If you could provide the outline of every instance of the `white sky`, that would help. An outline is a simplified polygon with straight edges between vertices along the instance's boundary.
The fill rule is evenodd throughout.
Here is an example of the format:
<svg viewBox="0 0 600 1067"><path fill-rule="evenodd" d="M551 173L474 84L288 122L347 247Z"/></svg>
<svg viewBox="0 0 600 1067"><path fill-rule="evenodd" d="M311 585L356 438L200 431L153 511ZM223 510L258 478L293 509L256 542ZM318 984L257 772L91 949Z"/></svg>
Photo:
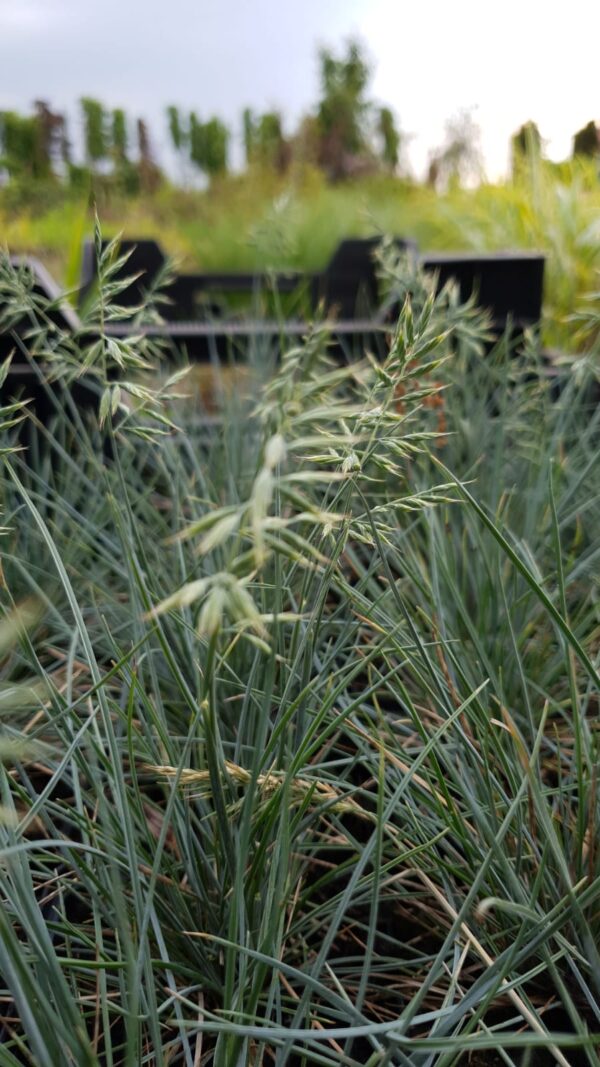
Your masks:
<svg viewBox="0 0 600 1067"><path fill-rule="evenodd" d="M289 126L316 101L318 90L317 46L339 47L350 36L359 36L374 67L370 96L392 107L410 140L410 158L416 171L423 169L429 149L442 141L445 120L462 108L471 108L482 131L482 145L490 177L506 170L510 134L526 119L537 121L552 159L567 156L573 132L592 118L600 120L600 3L596 0L428 0L231 0L0 0L0 108L25 108L38 96L75 116L77 98L88 94L148 118L158 155L166 156L165 104L176 103L203 116L217 113L239 131L242 108L280 108Z"/></svg>

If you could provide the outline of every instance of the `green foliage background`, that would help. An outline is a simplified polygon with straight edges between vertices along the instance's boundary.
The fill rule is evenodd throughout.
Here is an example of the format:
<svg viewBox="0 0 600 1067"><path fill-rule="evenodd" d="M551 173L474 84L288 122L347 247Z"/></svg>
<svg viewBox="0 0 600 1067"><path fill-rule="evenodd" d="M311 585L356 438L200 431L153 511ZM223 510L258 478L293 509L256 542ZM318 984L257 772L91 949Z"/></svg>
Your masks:
<svg viewBox="0 0 600 1067"><path fill-rule="evenodd" d="M283 178L272 169L257 167L244 174L218 177L206 191L184 190L165 184L147 196L123 197L97 189L98 208L107 234L156 238L189 269L247 270L271 267L321 269L343 236L392 233L414 237L423 249L487 250L508 249L538 249L547 253L545 337L550 343L572 345L572 330L566 321L584 296L597 291L600 262L600 189L594 161L578 160L557 166L537 159L514 180L467 189L457 187L441 192L382 173L332 186L317 169L304 165ZM0 231L10 250L37 255L66 287L77 286L82 240L92 231L93 213L86 194L70 195L52 188L18 200L8 188L0 194Z"/></svg>

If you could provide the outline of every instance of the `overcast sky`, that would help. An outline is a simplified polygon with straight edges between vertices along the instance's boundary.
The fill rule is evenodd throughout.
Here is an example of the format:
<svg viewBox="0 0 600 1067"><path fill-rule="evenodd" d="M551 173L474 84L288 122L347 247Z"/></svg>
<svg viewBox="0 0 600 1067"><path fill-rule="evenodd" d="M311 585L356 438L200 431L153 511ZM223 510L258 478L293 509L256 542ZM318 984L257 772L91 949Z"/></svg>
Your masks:
<svg viewBox="0 0 600 1067"><path fill-rule="evenodd" d="M599 51L600 47L600 3L596 0L360 0L35 0L0 0L0 108L27 108L34 98L42 98L75 116L77 98L88 94L148 118L158 156L166 152L165 104L176 103L203 116L216 113L239 130L242 108L280 108L291 127L300 114L314 104L318 91L317 49L322 44L336 49L350 36L360 37L374 69L370 96L392 107L410 140L410 156L415 170L423 169L429 149L442 141L445 120L462 108L469 108L480 126L487 169L492 177L506 169L509 135L529 117L537 121L552 158L562 158L569 152L572 133L591 118L600 119Z"/></svg>

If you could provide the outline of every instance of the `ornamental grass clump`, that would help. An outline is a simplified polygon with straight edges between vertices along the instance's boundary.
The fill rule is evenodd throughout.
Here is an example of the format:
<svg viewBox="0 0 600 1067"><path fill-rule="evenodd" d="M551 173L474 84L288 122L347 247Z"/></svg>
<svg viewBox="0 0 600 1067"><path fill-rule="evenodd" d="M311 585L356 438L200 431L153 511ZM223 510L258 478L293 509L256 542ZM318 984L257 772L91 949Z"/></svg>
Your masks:
<svg viewBox="0 0 600 1067"><path fill-rule="evenodd" d="M391 307L401 307L383 361L366 352L344 366L332 357L325 328L316 323L300 346L283 345L279 367L255 363L244 389L228 394L220 418L200 419L192 404L161 392L159 348L126 408L105 400L118 383L98 318L99 357L86 361L96 378L97 409L85 414L66 402L44 426L28 415L27 451L15 451L21 426L4 426L0 496L3 554L0 599L9 636L0 649L0 694L18 693L3 716L0 838L0 1063L91 1067L386 1064L545 1063L597 1065L600 1028L598 789L598 463L598 419L589 379L563 371L558 383L547 381L535 336L517 351L508 335L491 351L487 318L448 289L438 298L385 253ZM57 379L74 373L77 339L51 338ZM446 427L440 440L439 410L426 403L433 394L442 401ZM49 347L41 322L34 351Z"/></svg>

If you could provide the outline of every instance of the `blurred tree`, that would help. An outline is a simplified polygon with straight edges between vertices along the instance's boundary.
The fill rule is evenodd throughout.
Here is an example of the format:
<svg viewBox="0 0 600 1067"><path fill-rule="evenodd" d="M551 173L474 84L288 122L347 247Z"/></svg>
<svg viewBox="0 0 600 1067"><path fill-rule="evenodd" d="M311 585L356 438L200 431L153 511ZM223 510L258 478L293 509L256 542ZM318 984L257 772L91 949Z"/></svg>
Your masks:
<svg viewBox="0 0 600 1067"><path fill-rule="evenodd" d="M84 141L86 160L93 171L98 164L106 158L108 145L107 144L106 115L103 105L95 99L85 97L80 100L81 109L83 113Z"/></svg>
<svg viewBox="0 0 600 1067"><path fill-rule="evenodd" d="M0 148L1 164L11 178L27 178L37 181L51 179L60 174L63 165L68 162L69 145L66 133L66 124L64 116L54 112L46 102L38 100L34 104L34 115L24 116L12 111L7 111L0 114Z"/></svg>
<svg viewBox="0 0 600 1067"><path fill-rule="evenodd" d="M257 134L259 155L262 161L275 169L280 173L284 173L290 164L290 146L283 132L282 119L279 112L267 112L262 115L259 122Z"/></svg>
<svg viewBox="0 0 600 1067"><path fill-rule="evenodd" d="M204 168L210 178L226 171L229 135L227 128L218 118L214 117L204 124L204 143L205 151Z"/></svg>
<svg viewBox="0 0 600 1067"><path fill-rule="evenodd" d="M297 162L317 168L320 160L320 129L317 117L310 114L303 117L296 132L290 140L290 153Z"/></svg>
<svg viewBox="0 0 600 1067"><path fill-rule="evenodd" d="M172 146L179 163L180 173L180 178L185 186L187 176L186 159L190 138L189 131L185 126L184 121L178 108L174 105L167 106L167 115L169 132Z"/></svg>
<svg viewBox="0 0 600 1067"><path fill-rule="evenodd" d="M11 179L23 177L37 178L35 171L37 129L35 117L23 116L13 111L5 111L0 113L0 131L1 163Z"/></svg>
<svg viewBox="0 0 600 1067"><path fill-rule="evenodd" d="M320 140L319 151L320 163L332 179L337 180L347 176L352 170L357 158L369 154L366 124L369 108L365 93L370 74L369 67L357 42L351 41L348 46L346 55L339 59L326 49L320 51L321 96L317 113Z"/></svg>
<svg viewBox="0 0 600 1067"><path fill-rule="evenodd" d="M196 113L192 111L189 118L189 134L190 158L196 167L210 178L226 171L229 134L227 128L218 118L214 117L203 123L198 120Z"/></svg>
<svg viewBox="0 0 600 1067"><path fill-rule="evenodd" d="M264 167L270 167L281 173L286 170L290 160L290 147L284 136L282 128L282 121L280 113L275 111L256 116L247 108L243 114L243 133L246 161L248 165L257 164Z"/></svg>
<svg viewBox="0 0 600 1067"><path fill-rule="evenodd" d="M113 157L117 166L127 161L128 138L127 133L127 123L125 111L121 108L112 110L111 123L111 146Z"/></svg>
<svg viewBox="0 0 600 1067"><path fill-rule="evenodd" d="M542 154L542 138L537 124L530 119L518 129L511 139L511 156L513 177L517 176L520 171L527 162L533 162L540 159Z"/></svg>
<svg viewBox="0 0 600 1067"><path fill-rule="evenodd" d="M523 124L513 136L512 143L514 149L523 155L533 152L537 153L541 153L542 139L537 124L530 120Z"/></svg>
<svg viewBox="0 0 600 1067"><path fill-rule="evenodd" d="M185 144L187 138L183 127L182 122L178 108L173 105L167 106L167 112L169 131L173 147L178 154L181 151Z"/></svg>
<svg viewBox="0 0 600 1067"><path fill-rule="evenodd" d="M461 110L445 123L445 138L443 144L430 155L428 175L428 183L437 188L464 184L481 177L482 169L482 162L480 144L480 131L469 110Z"/></svg>
<svg viewBox="0 0 600 1067"><path fill-rule="evenodd" d="M129 152L129 125L126 113L123 109L118 108L113 110L110 117L110 151L113 162L113 171L110 179L114 188L120 193L126 195L136 195L140 190L142 182L142 174L147 183L149 172L146 160L141 166L130 159ZM147 141L147 131L143 131L142 140L145 136L144 150L150 150Z"/></svg>
<svg viewBox="0 0 600 1067"><path fill-rule="evenodd" d="M142 191L151 193L155 191L162 179L161 171L157 165L152 152L147 124L144 119L138 118L136 123L138 148L138 165L139 183Z"/></svg>
<svg viewBox="0 0 600 1067"><path fill-rule="evenodd" d="M256 120L250 108L245 108L242 114L243 139L245 156L247 166L251 165L254 159L256 128Z"/></svg>
<svg viewBox="0 0 600 1067"><path fill-rule="evenodd" d="M395 122L394 116L391 110L387 107L383 107L379 109L378 122L378 131L382 140L381 156L382 160L392 173L396 170L399 160L399 152L401 136Z"/></svg>
<svg viewBox="0 0 600 1067"><path fill-rule="evenodd" d="M594 157L600 154L600 129L594 121L590 121L582 128L576 132L573 138L573 158L580 156Z"/></svg>
<svg viewBox="0 0 600 1067"><path fill-rule="evenodd" d="M199 121L195 112L190 112L189 119L189 153L191 161L198 169L204 170L205 147L204 140L204 125Z"/></svg>
<svg viewBox="0 0 600 1067"><path fill-rule="evenodd" d="M68 134L67 118L64 114L61 116L62 122L60 132L60 157L66 173L68 172L68 168L71 162L71 152L72 146Z"/></svg>
<svg viewBox="0 0 600 1067"><path fill-rule="evenodd" d="M48 178L57 171L65 160L64 154L66 135L66 125L64 116L53 111L47 102L37 99L34 104L36 135L35 140L33 168L36 178Z"/></svg>

